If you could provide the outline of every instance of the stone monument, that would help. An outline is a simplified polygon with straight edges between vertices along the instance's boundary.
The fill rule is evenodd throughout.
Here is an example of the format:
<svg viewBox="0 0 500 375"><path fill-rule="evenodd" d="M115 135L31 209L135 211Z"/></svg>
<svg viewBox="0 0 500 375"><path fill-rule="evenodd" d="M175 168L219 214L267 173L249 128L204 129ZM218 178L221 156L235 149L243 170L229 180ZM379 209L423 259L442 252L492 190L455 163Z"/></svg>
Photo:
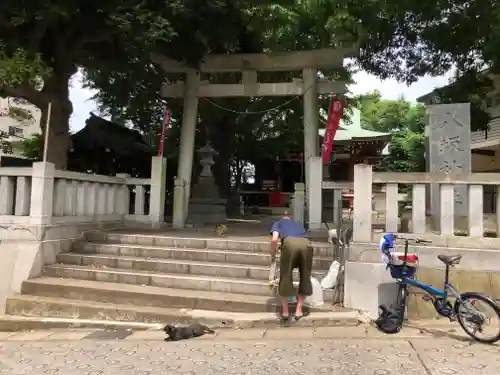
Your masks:
<svg viewBox="0 0 500 375"><path fill-rule="evenodd" d="M218 154L208 142L205 146L197 150L200 157L200 163L203 168L196 184L193 189L191 198L189 202L189 214L188 221L196 226L201 226L211 224L219 224L227 222L226 207L226 199L222 199L211 170L212 165L214 165L214 156Z"/></svg>
<svg viewBox="0 0 500 375"><path fill-rule="evenodd" d="M428 108L428 133L429 137L428 142L428 165L430 173L460 174L471 174L471 143L470 120L470 103L458 103L456 104L444 104L430 105ZM468 193L466 185L455 185L455 215L459 217L468 217ZM431 215L437 218L440 213L440 194L438 185L432 185L430 191L430 207Z"/></svg>

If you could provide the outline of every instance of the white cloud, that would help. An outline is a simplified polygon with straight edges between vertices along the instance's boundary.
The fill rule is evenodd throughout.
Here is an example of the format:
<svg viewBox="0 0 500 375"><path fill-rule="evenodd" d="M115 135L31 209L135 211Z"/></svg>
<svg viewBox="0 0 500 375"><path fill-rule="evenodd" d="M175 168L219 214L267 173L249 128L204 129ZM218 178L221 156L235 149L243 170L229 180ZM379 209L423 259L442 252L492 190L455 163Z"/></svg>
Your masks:
<svg viewBox="0 0 500 375"><path fill-rule="evenodd" d="M363 72L355 74L354 79L357 84L351 85L350 90L353 94L357 95L376 90L380 91L383 98L388 99L396 100L403 96L405 100L414 102L419 97L430 92L436 88L444 86L448 84L453 74L449 73L443 76L435 77L424 76L412 85L408 86L404 83L400 83L393 79L385 80L383 81L374 76Z"/></svg>
<svg viewBox="0 0 500 375"><path fill-rule="evenodd" d="M426 76L410 86L392 79L382 81L376 77L361 71L354 76L355 84L350 86L350 91L354 94L361 94L376 90L380 91L383 98L390 99L398 99L403 96L407 101L414 101L419 97L429 92L438 87L442 87L449 83L451 77L451 73L437 77L430 77ZM96 103L89 99L96 93L90 90L82 88L82 77L81 73L77 73L73 78L70 90L70 98L73 104L74 111L70 122L71 128L74 132L84 127L85 121L89 116L89 112L96 111L97 107Z"/></svg>

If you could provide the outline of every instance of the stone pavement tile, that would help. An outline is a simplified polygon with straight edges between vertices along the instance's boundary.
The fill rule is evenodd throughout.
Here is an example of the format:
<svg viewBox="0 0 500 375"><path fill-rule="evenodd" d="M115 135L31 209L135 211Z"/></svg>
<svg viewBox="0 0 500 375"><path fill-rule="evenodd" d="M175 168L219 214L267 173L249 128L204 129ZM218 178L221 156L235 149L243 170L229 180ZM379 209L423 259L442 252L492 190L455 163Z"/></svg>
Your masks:
<svg viewBox="0 0 500 375"><path fill-rule="evenodd" d="M289 340L298 339L304 339L309 340L314 338L314 329L310 327L296 327L290 326L292 327L282 327L278 328L268 329L264 337L267 339L291 339Z"/></svg>
<svg viewBox="0 0 500 375"><path fill-rule="evenodd" d="M8 341L37 341L42 340L51 335L53 333L50 331L28 331L26 332L19 332L7 338Z"/></svg>
<svg viewBox="0 0 500 375"><path fill-rule="evenodd" d="M433 338L428 340L412 340L411 343L422 360L430 371L432 375L442 375L483 374L496 374L500 373L500 345L486 345L471 341L459 341L451 339L437 339Z"/></svg>
<svg viewBox="0 0 500 375"><path fill-rule="evenodd" d="M44 342L25 343L17 342L2 343L2 372L11 375L38 375L55 374L92 375L154 375L158 374L187 375L219 375L225 373L235 375L243 374L262 375L268 374L313 375L329 374L342 375L425 375L425 369L407 340L351 340L345 339L323 340L268 340L264 339L257 340L226 340L222 341L190 340L182 342L159 343L154 341L95 341L83 340L66 343ZM483 375L499 375L491 372Z"/></svg>
<svg viewBox="0 0 500 375"><path fill-rule="evenodd" d="M264 335L266 333L266 329L262 328L247 328L249 329L235 330L230 329L226 330L221 330L217 331L217 335L214 337L218 340L252 340L261 339ZM206 335L207 337L211 337L210 335Z"/></svg>
<svg viewBox="0 0 500 375"><path fill-rule="evenodd" d="M124 339L127 340L160 340L160 341L165 339L166 335L164 331L158 330L138 330L140 331L136 331L129 336Z"/></svg>
<svg viewBox="0 0 500 375"><path fill-rule="evenodd" d="M409 327L403 327L399 333L395 334L387 334L379 330L373 326L368 326L366 330L367 337L372 338L376 338L399 339L422 338L426 337L426 334L421 333L420 329Z"/></svg>
<svg viewBox="0 0 500 375"><path fill-rule="evenodd" d="M65 341L80 340L93 333L96 330L76 330L74 331L57 331L52 333L48 336L42 339L45 341Z"/></svg>
<svg viewBox="0 0 500 375"><path fill-rule="evenodd" d="M4 340L11 336L15 334L15 332L0 332L0 341L3 340Z"/></svg>
<svg viewBox="0 0 500 375"><path fill-rule="evenodd" d="M366 326L350 327L344 327L338 326L340 327L320 327L314 328L314 338L362 338L367 337Z"/></svg>
<svg viewBox="0 0 500 375"><path fill-rule="evenodd" d="M471 339L461 328L458 324L436 325L431 324L427 326L421 325L415 325L413 322L408 325L412 328L419 329L425 337L444 338L448 338L457 340L462 341L470 341Z"/></svg>

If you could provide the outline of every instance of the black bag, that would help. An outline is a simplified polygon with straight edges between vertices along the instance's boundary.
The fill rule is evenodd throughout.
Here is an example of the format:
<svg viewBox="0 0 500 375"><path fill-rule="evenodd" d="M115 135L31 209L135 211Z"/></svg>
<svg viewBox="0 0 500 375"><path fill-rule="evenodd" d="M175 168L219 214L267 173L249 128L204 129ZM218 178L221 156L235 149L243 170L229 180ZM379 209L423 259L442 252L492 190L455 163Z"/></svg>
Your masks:
<svg viewBox="0 0 500 375"><path fill-rule="evenodd" d="M402 327L402 321L400 312L387 307L383 305L379 305L379 317L375 320L375 324L379 330L387 334L392 334L399 333Z"/></svg>

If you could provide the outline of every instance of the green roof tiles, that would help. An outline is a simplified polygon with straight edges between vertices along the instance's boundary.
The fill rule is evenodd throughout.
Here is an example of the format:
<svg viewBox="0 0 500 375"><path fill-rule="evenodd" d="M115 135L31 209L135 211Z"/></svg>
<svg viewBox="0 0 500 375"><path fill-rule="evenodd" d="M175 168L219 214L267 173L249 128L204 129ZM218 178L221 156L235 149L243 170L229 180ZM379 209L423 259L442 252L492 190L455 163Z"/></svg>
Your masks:
<svg viewBox="0 0 500 375"><path fill-rule="evenodd" d="M341 120L337 132L335 136L335 141L369 140L377 139L385 139L389 141L391 137L390 133L379 132L363 129L361 126L361 113L359 109L354 108L352 111L351 120L349 123L342 119ZM325 133L325 129L319 129L318 134L323 137ZM325 122L327 119L327 115L322 116L320 113Z"/></svg>

